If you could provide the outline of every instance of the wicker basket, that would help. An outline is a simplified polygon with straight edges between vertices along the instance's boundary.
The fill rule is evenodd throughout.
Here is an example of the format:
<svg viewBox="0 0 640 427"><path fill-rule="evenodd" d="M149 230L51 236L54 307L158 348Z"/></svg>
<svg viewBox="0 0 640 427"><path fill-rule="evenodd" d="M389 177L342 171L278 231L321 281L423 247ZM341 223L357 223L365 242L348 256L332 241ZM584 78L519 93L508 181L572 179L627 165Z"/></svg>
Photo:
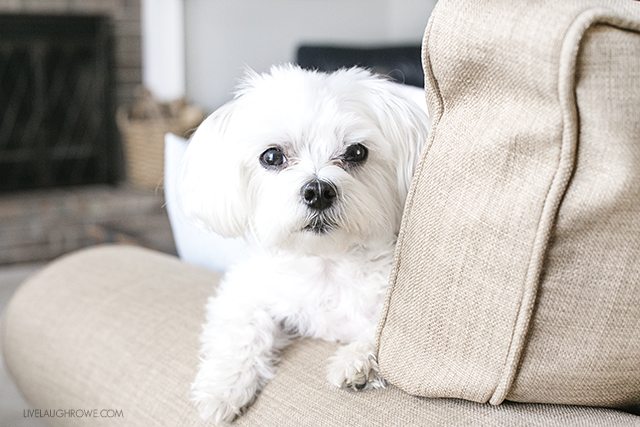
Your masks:
<svg viewBox="0 0 640 427"><path fill-rule="evenodd" d="M156 189L162 186L164 161L164 135L168 132L183 136L198 126L204 118L203 111L193 106L183 105L168 117L159 113L154 118L138 118L132 117L131 111L123 109L119 110L117 119L119 127L123 137L123 142L127 177L127 181L136 187L146 189Z"/></svg>

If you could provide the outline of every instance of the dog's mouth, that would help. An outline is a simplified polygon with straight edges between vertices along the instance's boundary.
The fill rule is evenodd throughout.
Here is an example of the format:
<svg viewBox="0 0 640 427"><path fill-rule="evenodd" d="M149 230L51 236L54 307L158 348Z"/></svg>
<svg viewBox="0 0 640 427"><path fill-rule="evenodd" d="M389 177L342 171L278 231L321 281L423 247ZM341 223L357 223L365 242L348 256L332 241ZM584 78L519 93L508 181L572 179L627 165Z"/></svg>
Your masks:
<svg viewBox="0 0 640 427"><path fill-rule="evenodd" d="M307 225L303 227L303 231L311 232L315 234L326 234L335 229L337 226L335 222L323 217L317 216L313 217Z"/></svg>

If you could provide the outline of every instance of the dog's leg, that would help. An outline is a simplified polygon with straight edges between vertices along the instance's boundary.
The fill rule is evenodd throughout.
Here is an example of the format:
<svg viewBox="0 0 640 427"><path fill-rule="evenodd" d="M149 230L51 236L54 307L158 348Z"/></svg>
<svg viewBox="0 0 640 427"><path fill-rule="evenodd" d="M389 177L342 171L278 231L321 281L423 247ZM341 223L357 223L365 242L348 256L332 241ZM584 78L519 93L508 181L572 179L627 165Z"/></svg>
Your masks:
<svg viewBox="0 0 640 427"><path fill-rule="evenodd" d="M223 421L231 421L248 405L254 400L257 394L273 376L278 353L288 342L280 327L264 307L247 300L247 296L232 292L211 298L207 306L207 319L201 338L202 346L199 370L191 388L191 396L202 418L212 419L216 425Z"/></svg>
<svg viewBox="0 0 640 427"><path fill-rule="evenodd" d="M357 341L341 346L329 359L327 370L327 378L329 382L337 387L346 388L350 388L354 390L358 390L374 388L384 388L386 384L385 380L381 378L379 374L377 361L375 357L375 345L369 341Z"/></svg>

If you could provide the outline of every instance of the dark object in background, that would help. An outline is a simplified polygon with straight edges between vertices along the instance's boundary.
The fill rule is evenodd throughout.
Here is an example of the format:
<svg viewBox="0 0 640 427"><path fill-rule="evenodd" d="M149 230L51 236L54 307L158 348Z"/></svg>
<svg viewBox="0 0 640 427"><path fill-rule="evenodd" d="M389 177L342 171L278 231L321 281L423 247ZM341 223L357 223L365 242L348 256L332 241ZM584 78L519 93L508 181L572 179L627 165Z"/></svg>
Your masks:
<svg viewBox="0 0 640 427"><path fill-rule="evenodd" d="M0 15L0 191L4 191L95 183L115 183L120 168L118 138L115 125L112 44L112 27L107 17L94 16Z"/></svg>
<svg viewBox="0 0 640 427"><path fill-rule="evenodd" d="M385 75L397 82L419 87L424 87L424 77L421 62L421 45L374 48L338 47L303 45L297 50L296 62L303 68L329 72L346 67L359 66L370 69L376 73Z"/></svg>

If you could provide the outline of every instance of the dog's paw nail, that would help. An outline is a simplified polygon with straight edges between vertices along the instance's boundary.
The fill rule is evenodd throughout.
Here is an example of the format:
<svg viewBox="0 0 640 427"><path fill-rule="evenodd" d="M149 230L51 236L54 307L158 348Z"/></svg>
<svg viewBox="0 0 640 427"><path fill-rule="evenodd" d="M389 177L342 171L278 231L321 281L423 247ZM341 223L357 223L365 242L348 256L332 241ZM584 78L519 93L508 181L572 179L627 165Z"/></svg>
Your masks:
<svg viewBox="0 0 640 427"><path fill-rule="evenodd" d="M367 347L363 348L354 343L341 348L337 352L330 360L327 375L328 380L334 385L344 389L350 389L356 391L371 388L380 388L384 387L384 380L379 376L378 367L375 358L369 352Z"/></svg>

